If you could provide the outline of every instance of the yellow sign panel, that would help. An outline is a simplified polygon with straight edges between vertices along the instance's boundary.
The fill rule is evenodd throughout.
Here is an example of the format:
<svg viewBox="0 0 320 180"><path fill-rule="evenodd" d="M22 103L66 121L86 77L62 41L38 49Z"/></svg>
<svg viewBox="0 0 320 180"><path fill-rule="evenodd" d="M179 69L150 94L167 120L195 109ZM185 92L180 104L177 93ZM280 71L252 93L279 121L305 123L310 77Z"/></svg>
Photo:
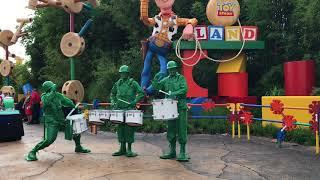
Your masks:
<svg viewBox="0 0 320 180"><path fill-rule="evenodd" d="M262 105L266 105L269 106L272 101L275 100L280 100L284 105L284 107L294 107L305 108L309 108L309 105L314 101L320 101L320 96L265 96L263 97L262 98ZM308 110L284 109L284 115L292 115L298 121L296 122L305 123L309 123L310 120L312 120L312 114L310 114ZM274 114L273 113L270 109L271 108L263 108L262 111L262 119L271 120L279 120L280 123L282 120L282 115L278 115ZM277 126L278 127L282 127L282 124L278 123L271 123L272 124ZM263 126L270 124L269 122L263 122Z"/></svg>

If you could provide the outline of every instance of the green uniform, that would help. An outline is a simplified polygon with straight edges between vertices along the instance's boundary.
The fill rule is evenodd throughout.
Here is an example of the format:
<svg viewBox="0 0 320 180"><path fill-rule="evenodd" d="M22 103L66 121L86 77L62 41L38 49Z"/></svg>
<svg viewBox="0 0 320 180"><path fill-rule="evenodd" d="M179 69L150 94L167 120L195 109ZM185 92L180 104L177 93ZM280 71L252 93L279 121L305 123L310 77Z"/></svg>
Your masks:
<svg viewBox="0 0 320 180"><path fill-rule="evenodd" d="M181 75L177 73L176 75L172 76L170 75L162 80L160 82L157 86L156 84L156 89L165 91L166 92L171 92L171 97L167 95L166 94L166 98L172 98L178 100L178 110L179 116L177 120L170 120L167 122L168 126L167 138L170 143L175 143L178 136L178 142L181 144L186 144L187 140L187 105L186 100L187 86L185 78Z"/></svg>
<svg viewBox="0 0 320 180"><path fill-rule="evenodd" d="M185 146L187 142L187 103L186 98L187 90L187 86L185 77L180 74L176 71L176 64L174 63L174 67L168 67L169 73L170 75L158 82L156 77L156 80L151 83L156 90L161 90L166 92L171 95L166 95L166 99L167 98L178 100L178 111L179 115L178 119L174 120L167 120L167 139L170 144L170 152L160 157L166 159L171 159L176 157L176 141L178 140L180 147L180 154L178 158L179 161L188 161L189 158L186 155L185 150ZM174 61L170 61L168 64L172 63Z"/></svg>
<svg viewBox="0 0 320 180"><path fill-rule="evenodd" d="M136 106L136 102L137 104L144 96L143 90L142 89L137 82L130 78L120 78L115 84L112 89L111 92L110 99L111 97L112 108L116 110L134 110ZM129 126L124 123L122 123L118 125L117 130L118 140L121 144L121 148L119 152L118 153L114 153L114 155L125 155L125 154L130 157L131 157L130 152L131 154L131 145L134 141L134 137L135 127ZM129 156L125 149L125 143L128 143L128 146L130 151ZM119 100L120 99L128 102L131 104L128 104Z"/></svg>
<svg viewBox="0 0 320 180"><path fill-rule="evenodd" d="M41 98L43 106L44 115L45 131L44 135L43 140L34 147L28 155L26 159L26 160L31 161L37 160L36 153L38 151L47 147L53 143L55 141L59 131L62 127L65 127L66 123L62 109L63 105L65 107L75 107L74 103L69 99L54 90L43 94ZM76 146L75 151L85 153L90 152L90 150L84 149L81 145L80 140L81 136L76 134L73 138L74 141Z"/></svg>

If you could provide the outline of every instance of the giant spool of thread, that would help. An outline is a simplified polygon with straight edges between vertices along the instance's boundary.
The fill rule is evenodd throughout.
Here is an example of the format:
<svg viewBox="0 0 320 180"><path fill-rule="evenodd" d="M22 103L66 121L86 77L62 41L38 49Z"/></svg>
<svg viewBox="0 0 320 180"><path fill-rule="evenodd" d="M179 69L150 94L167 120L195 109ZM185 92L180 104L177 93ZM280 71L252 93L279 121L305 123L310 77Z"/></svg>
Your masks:
<svg viewBox="0 0 320 180"><path fill-rule="evenodd" d="M81 1L71 0L61 0L62 4L62 6L66 12L71 13L80 13L83 8L83 3Z"/></svg>
<svg viewBox="0 0 320 180"><path fill-rule="evenodd" d="M84 97L84 88L81 82L77 80L71 80L66 82L65 82L62 88L62 94L63 94L67 97L71 99L76 101L77 102L82 102L82 101Z"/></svg>
<svg viewBox="0 0 320 180"><path fill-rule="evenodd" d="M78 34L73 32L69 32L64 35L60 43L60 48L63 54L68 57L72 57L81 55L85 48L85 42L83 38L78 35Z"/></svg>
<svg viewBox="0 0 320 180"><path fill-rule="evenodd" d="M14 66L12 62L8 60L3 60L0 65L0 71L1 75L5 77L11 74L12 71Z"/></svg>
<svg viewBox="0 0 320 180"><path fill-rule="evenodd" d="M1 89L1 90L3 94L7 93L8 95L13 97L15 94L15 89L11 86L3 86Z"/></svg>
<svg viewBox="0 0 320 180"><path fill-rule="evenodd" d="M13 39L14 33L12 31L8 30L4 30L0 32L0 43L6 46L14 45L13 44L11 41L12 37Z"/></svg>
<svg viewBox="0 0 320 180"><path fill-rule="evenodd" d="M240 14L240 6L237 0L210 0L208 4L207 3L206 13L207 17L211 24L215 25L216 26L230 26L237 22L238 19Z"/></svg>

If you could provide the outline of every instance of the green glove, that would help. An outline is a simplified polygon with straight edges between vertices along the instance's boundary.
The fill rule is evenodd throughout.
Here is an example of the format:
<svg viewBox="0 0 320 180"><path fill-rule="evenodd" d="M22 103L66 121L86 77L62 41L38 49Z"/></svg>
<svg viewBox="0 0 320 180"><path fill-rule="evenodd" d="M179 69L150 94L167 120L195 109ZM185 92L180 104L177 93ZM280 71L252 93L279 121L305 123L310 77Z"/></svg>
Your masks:
<svg viewBox="0 0 320 180"><path fill-rule="evenodd" d="M135 107L137 103L135 100L131 102L130 105L130 106L134 106Z"/></svg>
<svg viewBox="0 0 320 180"><path fill-rule="evenodd" d="M167 96L171 99L176 99L176 94L173 92L169 91L169 94L171 95Z"/></svg>

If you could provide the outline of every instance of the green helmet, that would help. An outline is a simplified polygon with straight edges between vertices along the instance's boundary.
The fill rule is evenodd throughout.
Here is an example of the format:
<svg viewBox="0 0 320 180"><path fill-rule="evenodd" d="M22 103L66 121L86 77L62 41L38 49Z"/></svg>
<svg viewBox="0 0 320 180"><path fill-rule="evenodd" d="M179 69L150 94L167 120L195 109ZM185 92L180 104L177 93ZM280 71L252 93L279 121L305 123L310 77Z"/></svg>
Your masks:
<svg viewBox="0 0 320 180"><path fill-rule="evenodd" d="M176 62L174 61L169 61L167 64L167 69L177 68L178 67Z"/></svg>
<svg viewBox="0 0 320 180"><path fill-rule="evenodd" d="M52 87L56 86L56 84L55 84L51 81L45 81L42 85L42 90L45 92L49 91Z"/></svg>
<svg viewBox="0 0 320 180"><path fill-rule="evenodd" d="M121 73L125 73L123 72L128 73L129 73L129 67L126 65L122 65L119 69L120 74Z"/></svg>

